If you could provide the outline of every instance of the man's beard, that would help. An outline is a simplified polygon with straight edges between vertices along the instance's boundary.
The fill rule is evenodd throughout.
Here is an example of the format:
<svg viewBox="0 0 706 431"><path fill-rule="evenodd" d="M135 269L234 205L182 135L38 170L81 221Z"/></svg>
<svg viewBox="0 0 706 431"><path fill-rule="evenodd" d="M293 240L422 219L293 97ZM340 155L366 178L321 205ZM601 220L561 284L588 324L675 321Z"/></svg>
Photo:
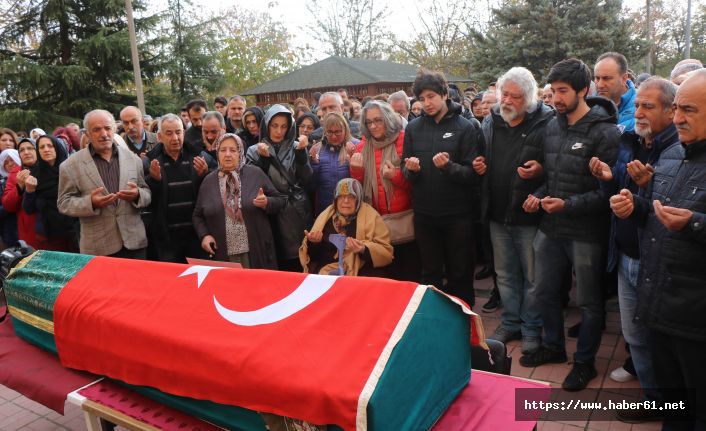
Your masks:
<svg viewBox="0 0 706 431"><path fill-rule="evenodd" d="M652 131L650 126L648 122L645 126L640 126L640 124L636 122L634 131L637 135L643 138L646 138L652 135Z"/></svg>
<svg viewBox="0 0 706 431"><path fill-rule="evenodd" d="M577 94L574 99L569 105L565 105L564 112L561 112L559 107L555 102L555 107L560 114L567 115L572 113L577 109L579 102L579 98ZM560 106L563 104L559 104Z"/></svg>
<svg viewBox="0 0 706 431"><path fill-rule="evenodd" d="M512 106L510 105L501 105L500 108L500 114L504 121L508 123L510 123L517 119L519 115L518 111Z"/></svg>

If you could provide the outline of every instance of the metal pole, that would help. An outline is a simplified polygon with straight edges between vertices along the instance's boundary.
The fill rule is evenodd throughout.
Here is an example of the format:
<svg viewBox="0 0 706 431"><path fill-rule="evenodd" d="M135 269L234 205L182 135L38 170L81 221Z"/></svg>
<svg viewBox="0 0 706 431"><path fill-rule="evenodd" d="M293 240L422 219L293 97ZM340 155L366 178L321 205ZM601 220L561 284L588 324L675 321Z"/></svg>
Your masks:
<svg viewBox="0 0 706 431"><path fill-rule="evenodd" d="M685 33L685 42L684 59L690 59L690 53L691 31L691 7L692 1L688 0L687 16L686 20Z"/></svg>
<svg viewBox="0 0 706 431"><path fill-rule="evenodd" d="M135 84L136 88L138 107L142 114L146 114L143 90L137 46L135 30L131 0L125 0L125 4L126 8L132 59Z"/></svg>
<svg viewBox="0 0 706 431"><path fill-rule="evenodd" d="M645 68L647 73L652 74L652 65L653 43L652 25L651 8L651 0L646 0L646 18L648 35L647 36L649 45L648 50L647 57L645 63Z"/></svg>

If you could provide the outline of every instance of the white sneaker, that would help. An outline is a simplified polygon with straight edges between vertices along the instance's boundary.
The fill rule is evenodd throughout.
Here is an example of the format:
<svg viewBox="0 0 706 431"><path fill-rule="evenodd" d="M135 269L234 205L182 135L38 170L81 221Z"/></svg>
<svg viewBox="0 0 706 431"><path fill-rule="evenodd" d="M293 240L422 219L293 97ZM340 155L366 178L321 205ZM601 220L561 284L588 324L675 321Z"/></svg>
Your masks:
<svg viewBox="0 0 706 431"><path fill-rule="evenodd" d="M637 377L626 370L621 366L621 367L614 369L610 374L610 378L614 381L623 383L638 379Z"/></svg>

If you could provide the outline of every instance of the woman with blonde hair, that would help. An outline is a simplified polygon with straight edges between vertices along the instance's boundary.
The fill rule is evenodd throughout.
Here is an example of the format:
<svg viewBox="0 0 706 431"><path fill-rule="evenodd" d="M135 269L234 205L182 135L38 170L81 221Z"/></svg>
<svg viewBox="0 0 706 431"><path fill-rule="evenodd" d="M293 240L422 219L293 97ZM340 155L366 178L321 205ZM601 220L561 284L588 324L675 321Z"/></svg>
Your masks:
<svg viewBox="0 0 706 431"><path fill-rule="evenodd" d="M355 147L351 144L352 138L347 119L339 113L333 112L325 116L322 123L324 133L322 141L314 145L310 152L311 164L313 172L311 188L315 194L315 215L319 214L331 203L336 185L341 179L350 177L349 170L349 159Z"/></svg>

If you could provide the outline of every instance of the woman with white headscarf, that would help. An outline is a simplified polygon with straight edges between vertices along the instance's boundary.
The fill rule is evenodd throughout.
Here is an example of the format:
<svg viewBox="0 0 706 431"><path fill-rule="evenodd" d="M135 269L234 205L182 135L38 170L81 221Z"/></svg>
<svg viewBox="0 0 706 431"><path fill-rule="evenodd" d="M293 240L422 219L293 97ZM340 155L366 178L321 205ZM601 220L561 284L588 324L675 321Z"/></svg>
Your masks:
<svg viewBox="0 0 706 431"><path fill-rule="evenodd" d="M0 203L0 236L5 247L11 246L18 241L17 217L15 213L6 211ZM22 164L17 149L5 149L0 154L0 198L4 192L9 174Z"/></svg>

